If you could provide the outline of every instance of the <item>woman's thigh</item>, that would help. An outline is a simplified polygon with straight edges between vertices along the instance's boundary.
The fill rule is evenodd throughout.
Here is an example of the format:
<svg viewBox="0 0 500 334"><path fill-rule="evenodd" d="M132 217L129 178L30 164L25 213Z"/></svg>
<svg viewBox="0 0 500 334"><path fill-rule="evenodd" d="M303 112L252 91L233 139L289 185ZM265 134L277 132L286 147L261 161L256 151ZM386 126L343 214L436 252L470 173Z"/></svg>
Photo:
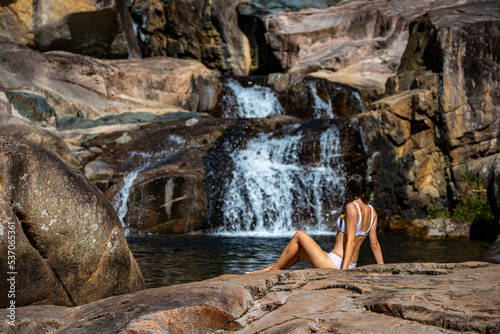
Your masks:
<svg viewBox="0 0 500 334"><path fill-rule="evenodd" d="M333 262L328 258L327 254L307 233L303 232L297 232L296 236L299 240L299 243L301 247L299 251L299 256L303 258L316 268L336 268Z"/></svg>

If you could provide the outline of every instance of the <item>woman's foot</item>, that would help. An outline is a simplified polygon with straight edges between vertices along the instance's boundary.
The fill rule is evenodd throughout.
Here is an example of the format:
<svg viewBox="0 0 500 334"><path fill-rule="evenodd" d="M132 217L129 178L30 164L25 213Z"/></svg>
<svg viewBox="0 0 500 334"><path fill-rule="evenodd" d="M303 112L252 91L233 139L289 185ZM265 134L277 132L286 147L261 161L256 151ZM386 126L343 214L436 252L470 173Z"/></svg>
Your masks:
<svg viewBox="0 0 500 334"><path fill-rule="evenodd" d="M254 271L246 272L244 273L247 274L256 273L260 272L264 272L274 270L272 269L273 265L272 265L268 267L263 269Z"/></svg>

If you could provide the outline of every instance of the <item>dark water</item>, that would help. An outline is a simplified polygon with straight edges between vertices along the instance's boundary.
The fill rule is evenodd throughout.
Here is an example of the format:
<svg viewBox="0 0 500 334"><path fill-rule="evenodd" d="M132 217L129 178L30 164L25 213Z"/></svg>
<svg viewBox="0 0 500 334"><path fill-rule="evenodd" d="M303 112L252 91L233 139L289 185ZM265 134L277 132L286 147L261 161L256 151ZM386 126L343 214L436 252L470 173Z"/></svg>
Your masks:
<svg viewBox="0 0 500 334"><path fill-rule="evenodd" d="M251 271L261 269L275 262L288 242L290 238L229 237L223 236L205 235L155 236L127 236L129 246L141 269L148 288L203 280L226 274L242 274L246 271ZM438 262L436 263L474 261L492 242L487 241L448 239L420 239L396 235L380 234L379 239L386 263ZM362 246L358 265L374 264L375 262L367 241ZM312 236L323 249L329 251L333 248L334 236ZM312 268L307 262L301 260L291 269Z"/></svg>

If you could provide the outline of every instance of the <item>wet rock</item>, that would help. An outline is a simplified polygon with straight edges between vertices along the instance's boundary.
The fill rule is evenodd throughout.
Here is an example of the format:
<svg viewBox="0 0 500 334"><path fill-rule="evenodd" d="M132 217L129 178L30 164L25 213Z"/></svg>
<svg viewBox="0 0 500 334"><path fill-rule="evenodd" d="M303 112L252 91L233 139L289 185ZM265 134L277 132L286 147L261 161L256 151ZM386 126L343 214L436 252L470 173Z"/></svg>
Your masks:
<svg viewBox="0 0 500 334"><path fill-rule="evenodd" d="M110 181L114 175L114 170L105 162L101 160L95 160L86 164L84 170L85 176L93 183L103 192L107 189Z"/></svg>
<svg viewBox="0 0 500 334"><path fill-rule="evenodd" d="M495 221L500 223L500 161L498 153L495 158L491 164L489 164L489 169L488 182L487 193L490 205L491 208L495 217Z"/></svg>
<svg viewBox="0 0 500 334"><path fill-rule="evenodd" d="M280 115L259 119L231 119L197 118L160 121L102 133L95 132L97 128L88 129L89 133L82 133L70 140L82 140L74 145L98 148L102 150L97 159L104 161L116 172L105 193L114 204L116 209L123 218L126 226L131 233L183 233L206 230L214 227L214 221L219 223L220 207L212 212L210 208L219 206L221 199L218 193L224 187L223 183L230 177L234 163L229 157L230 152L244 148L247 142L261 133L271 133L278 137L292 128L302 134L304 139L300 146L300 163L314 166L319 163L321 134L335 124L345 129L340 140L343 147L351 153L349 159L341 160L345 168L364 173L365 157L362 144L359 140L358 123L350 120L303 120L293 117Z"/></svg>
<svg viewBox="0 0 500 334"><path fill-rule="evenodd" d="M469 262L460 264L398 264L372 265L346 271L326 269L314 269L260 273L240 276L222 277L200 282L145 290L137 293L109 298L86 305L70 308L47 306L30 306L17 309L19 319L14 328L8 327L6 317L2 316L0 329L7 329L15 333L25 333L46 330L50 326L60 331L79 333L97 332L106 333L150 332L167 330L172 333L190 333L203 332L234 333L353 332L372 332L376 329L385 333L400 333L402 327L406 333L441 333L450 331L483 332L497 332L500 328L500 321L498 309L499 287L499 266L482 262ZM0 314L6 314L7 310L2 309Z"/></svg>
<svg viewBox="0 0 500 334"><path fill-rule="evenodd" d="M15 251L16 262L11 271L16 271L16 306L46 304L71 306L80 305L115 295L134 292L143 288L144 284L140 270L128 247L121 224L111 204L98 189L87 180L81 172L67 166L53 154L41 147L17 138L0 137L0 180L2 184L0 202L0 233L5 236L11 231L15 232ZM3 292L8 290L5 270L0 285ZM8 307L7 293L0 297L2 307ZM7 238L1 238L0 245L3 249L7 249ZM6 252L0 256L1 260L7 263Z"/></svg>
<svg viewBox="0 0 500 334"><path fill-rule="evenodd" d="M27 118L32 121L39 122L43 122L47 124L54 124L55 120L51 119L55 117L55 112L53 108L49 105L44 97L34 94L22 92L8 91L4 94L6 94L10 104L23 116Z"/></svg>
<svg viewBox="0 0 500 334"><path fill-rule="evenodd" d="M358 90L343 84L331 82L327 80L291 74L279 73L273 73L266 76L243 76L235 77L229 76L221 78L221 86L220 101L215 109L211 113L214 117L237 118L251 118L264 117L257 104L253 105L251 101L247 102L248 107L258 109L254 111L245 110L246 114L237 113L241 107L238 102L245 99L243 95L249 100L263 98L269 105L262 105L261 109L268 108L273 114L286 115L303 119L332 119L338 117L347 117L351 115L364 112L365 108L363 100ZM272 106L269 94L276 97ZM253 94L248 92L254 90Z"/></svg>
<svg viewBox="0 0 500 334"><path fill-rule="evenodd" d="M64 52L55 52L41 53L22 46L4 37L0 37L0 88L9 92L25 92L42 97L46 103L54 110L57 118L61 119L67 116L77 116L86 120L95 120L101 117L129 112L144 112L158 115L181 111L202 112L210 110L214 107L218 91L217 75L198 62L164 57L143 59L109 60L98 59Z"/></svg>
<svg viewBox="0 0 500 334"><path fill-rule="evenodd" d="M212 1L197 0L188 2L176 0L161 1L153 0L142 0L134 2L131 12L134 22L137 27L139 41L144 55L151 56L167 56L188 59L196 59L209 68L217 70L224 74L247 75L250 67L250 53L248 40L238 27L238 19L236 11L237 2L224 0Z"/></svg>
<svg viewBox="0 0 500 334"><path fill-rule="evenodd" d="M481 260L493 263L500 263L500 236L498 236L496 240L493 243L480 257Z"/></svg>
<svg viewBox="0 0 500 334"><path fill-rule="evenodd" d="M419 219L407 220L398 215L390 217L388 225L383 227L384 232L407 235L412 237L429 238L457 238L470 239L470 234L471 224L463 223L457 223L445 218L439 219Z"/></svg>
<svg viewBox="0 0 500 334"><path fill-rule="evenodd" d="M57 130L62 131L77 129L84 129L102 126L137 123L144 123L163 120L182 119L188 119L196 117L207 117L210 115L203 113L195 113L181 110L177 111L174 107L173 110L166 114L159 115L149 112L127 112L122 114L105 116L95 120L90 120L77 116L67 116L59 120L57 124Z"/></svg>
<svg viewBox="0 0 500 334"><path fill-rule="evenodd" d="M120 131L96 136L87 144L104 149L99 158L106 162L117 172L105 195L112 200L118 210L121 206L125 211L124 222L131 233L184 233L207 229L206 197L204 187L206 173L205 158L221 134L236 120L225 120L206 118L191 118L156 122L140 126L133 130L124 132ZM131 178L128 190L125 186L126 177Z"/></svg>
<svg viewBox="0 0 500 334"><path fill-rule="evenodd" d="M35 4L31 1L8 1L0 7L0 17L3 24L0 27L1 35L11 38L21 44L36 48L43 51L62 50L100 58L124 58L140 56L129 13L125 1L119 0L106 2L80 1L76 4L72 2L61 2L56 5L48 1L42 1Z"/></svg>

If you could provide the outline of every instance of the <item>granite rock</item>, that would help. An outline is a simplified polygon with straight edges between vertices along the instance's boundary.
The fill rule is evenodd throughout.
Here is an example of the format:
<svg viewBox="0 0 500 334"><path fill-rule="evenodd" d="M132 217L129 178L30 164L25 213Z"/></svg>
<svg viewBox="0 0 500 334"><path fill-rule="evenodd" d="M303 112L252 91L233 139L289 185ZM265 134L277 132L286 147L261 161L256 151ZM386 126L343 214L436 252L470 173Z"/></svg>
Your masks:
<svg viewBox="0 0 500 334"><path fill-rule="evenodd" d="M499 266L480 262L468 262L459 264L437 264L429 263L370 265L352 270L313 269L256 273L251 275L220 277L200 282L145 290L132 294L109 298L78 307L30 306L16 309L18 317L15 327L8 327L6 318L7 310L1 309L0 328L8 333L86 333L90 332L109 333L198 333L202 332L221 333L288 333L369 332L400 333L403 327L405 333L447 333L460 332L495 333L500 330L499 289Z"/></svg>
<svg viewBox="0 0 500 334"><path fill-rule="evenodd" d="M8 246L14 245L15 263L9 270L15 274L16 306L47 304L70 306L80 305L111 296L137 291L144 287L143 279L139 268L127 245L122 226L109 200L77 170L67 166L56 156L39 146L20 139L9 137L0 137L0 216L1 248L6 250ZM7 270L1 274L0 290L8 291L9 287L6 278ZM9 301L5 292L0 298L0 305L7 308ZM0 255L2 262L7 263L7 251Z"/></svg>

